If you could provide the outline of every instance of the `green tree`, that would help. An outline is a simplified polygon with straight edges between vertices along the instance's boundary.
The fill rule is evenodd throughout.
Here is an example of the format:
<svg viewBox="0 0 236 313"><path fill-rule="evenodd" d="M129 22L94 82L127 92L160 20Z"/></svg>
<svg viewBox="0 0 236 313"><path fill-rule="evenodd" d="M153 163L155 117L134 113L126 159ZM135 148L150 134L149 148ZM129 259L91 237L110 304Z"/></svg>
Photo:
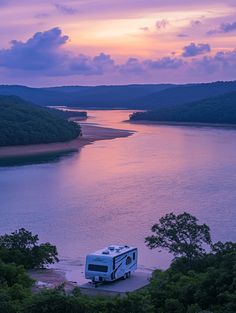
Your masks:
<svg viewBox="0 0 236 313"><path fill-rule="evenodd" d="M210 229L206 224L198 225L198 219L188 213L184 212L183 214L177 215L173 213L168 214L161 218L158 223L152 226L151 230L154 234L145 238L145 241L148 247L152 249L155 248L162 248L167 250L176 257L181 256L186 257L190 262L194 258L203 255L205 252L204 245L210 245L211 243Z"/></svg>
<svg viewBox="0 0 236 313"><path fill-rule="evenodd" d="M20 309L24 303L25 299L30 298L31 294L31 289L33 281L27 274L23 266L17 266L13 264L7 264L0 262L0 313L16 313L21 312Z"/></svg>
<svg viewBox="0 0 236 313"><path fill-rule="evenodd" d="M156 313L171 313L169 312L196 313L210 312L219 313L236 313L236 265L236 251L230 251L223 253L208 253L199 258L194 259L191 270L186 270L185 266L176 265L187 258L179 258L173 262L169 268L165 271L156 270L153 274L150 285L148 287L148 292L151 297Z"/></svg>
<svg viewBox="0 0 236 313"><path fill-rule="evenodd" d="M82 134L80 126L76 123L67 120L69 115L54 109L44 108L40 107L14 96L6 96L0 95L0 146L7 146L22 145L46 143L59 142L65 142L76 138ZM82 114L86 116L86 113Z"/></svg>
<svg viewBox="0 0 236 313"><path fill-rule="evenodd" d="M27 269L38 268L43 267L48 264L52 264L58 261L57 255L58 255L57 251L56 246L49 244L51 243L38 244L39 239L37 235L32 235L32 233L23 228L10 234L6 234L0 237L0 260L6 263L14 263L17 265L23 265Z"/></svg>
<svg viewBox="0 0 236 313"><path fill-rule="evenodd" d="M220 241L217 242L211 245L212 251L212 252L216 254L220 254L235 253L236 251L236 243L231 242L227 242L223 243Z"/></svg>

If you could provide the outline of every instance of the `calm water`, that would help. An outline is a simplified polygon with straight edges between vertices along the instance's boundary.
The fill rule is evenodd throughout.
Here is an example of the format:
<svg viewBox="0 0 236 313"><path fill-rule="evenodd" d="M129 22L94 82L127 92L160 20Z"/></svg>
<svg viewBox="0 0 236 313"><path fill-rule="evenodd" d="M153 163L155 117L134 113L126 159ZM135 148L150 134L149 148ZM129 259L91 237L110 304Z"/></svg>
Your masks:
<svg viewBox="0 0 236 313"><path fill-rule="evenodd" d="M69 268L83 263L85 255L89 252L113 243L136 245L140 251L140 264L146 267L167 267L169 259L168 255L150 250L144 246L144 237L150 234L150 226L163 215L172 211L179 213L185 210L197 216L201 222L206 222L211 228L214 240L229 240L236 241L236 130L228 130L213 128L200 128L147 125L131 125L120 121L127 119L129 111L89 111L89 122L111 127L136 130L135 134L126 138L97 142L83 148L80 152L50 163L22 166L0 168L0 232L5 233L23 227L38 233L42 241L49 241L57 245L65 268Z"/></svg>

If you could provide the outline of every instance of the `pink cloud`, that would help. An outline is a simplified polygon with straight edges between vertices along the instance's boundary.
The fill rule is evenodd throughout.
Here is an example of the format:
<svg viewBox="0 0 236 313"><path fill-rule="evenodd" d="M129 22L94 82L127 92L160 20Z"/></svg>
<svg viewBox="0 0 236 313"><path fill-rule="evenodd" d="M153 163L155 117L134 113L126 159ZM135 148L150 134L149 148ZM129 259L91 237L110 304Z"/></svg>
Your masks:
<svg viewBox="0 0 236 313"><path fill-rule="evenodd" d="M68 81L67 77L70 77L70 81L76 78L80 81L94 83L95 81L102 83L153 82L184 82L200 80L207 81L205 80L229 79L236 78L236 50L232 50L227 52L219 51L211 56L198 56L211 50L209 44L196 44L192 43L184 47L184 51L183 56L177 56L177 54L155 58L145 58L145 59L130 57L120 65L110 54L102 52L94 56L90 56L80 52L76 54L64 49L69 37L62 34L61 28L56 27L44 32L38 32L25 41L19 41L13 40L9 49L0 49L0 72L4 73L1 77L13 77L23 82L31 77L37 77L38 81L46 77L48 81ZM186 60L186 56L191 56L192 58Z"/></svg>

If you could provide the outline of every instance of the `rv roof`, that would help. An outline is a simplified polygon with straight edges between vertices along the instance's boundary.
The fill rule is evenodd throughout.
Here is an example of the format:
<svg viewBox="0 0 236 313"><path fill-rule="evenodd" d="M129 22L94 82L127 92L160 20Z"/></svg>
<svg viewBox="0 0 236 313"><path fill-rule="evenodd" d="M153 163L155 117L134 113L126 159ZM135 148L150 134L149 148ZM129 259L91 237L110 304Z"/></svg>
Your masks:
<svg viewBox="0 0 236 313"><path fill-rule="evenodd" d="M106 247L95 252L90 254L91 255L108 256L109 256L113 257L129 251L137 248L133 247L131 247L127 245L122 246L120 245L111 245L107 247Z"/></svg>

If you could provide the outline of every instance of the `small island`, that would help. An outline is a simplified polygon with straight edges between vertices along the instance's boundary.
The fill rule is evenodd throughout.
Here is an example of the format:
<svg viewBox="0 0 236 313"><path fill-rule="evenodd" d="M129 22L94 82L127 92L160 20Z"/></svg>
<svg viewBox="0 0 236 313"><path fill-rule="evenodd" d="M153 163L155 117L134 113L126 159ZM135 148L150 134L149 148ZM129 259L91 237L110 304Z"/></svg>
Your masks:
<svg viewBox="0 0 236 313"><path fill-rule="evenodd" d="M199 101L184 104L174 105L159 105L155 110L142 112L135 112L130 115L130 121L134 122L139 121L146 121L163 123L172 124L189 124L187 125L194 124L213 125L226 126L224 125L235 126L236 124L236 92L232 92L223 95Z"/></svg>

